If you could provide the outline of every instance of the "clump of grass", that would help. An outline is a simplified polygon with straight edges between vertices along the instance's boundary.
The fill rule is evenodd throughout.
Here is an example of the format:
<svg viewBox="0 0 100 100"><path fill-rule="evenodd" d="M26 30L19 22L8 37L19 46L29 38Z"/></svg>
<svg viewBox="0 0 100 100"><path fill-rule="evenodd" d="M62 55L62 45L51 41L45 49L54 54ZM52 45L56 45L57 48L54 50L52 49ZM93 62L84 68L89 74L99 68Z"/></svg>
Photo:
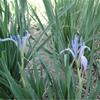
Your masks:
<svg viewBox="0 0 100 100"><path fill-rule="evenodd" d="M0 23L0 40L3 40L9 38L14 35L14 37L16 33L19 38L17 38L21 41L18 43L22 43L23 38L25 34L24 33L28 28L30 24L30 17L32 17L39 25L42 31L37 39L32 38L32 35L29 39L29 43L27 47L29 47L27 53L17 45L12 41L8 41L0 42L0 91L0 98L3 99L55 99L95 99L99 96L100 90L99 82L100 77L100 73L99 68L100 64L96 63L94 64L94 53L100 48L95 48L95 39L97 39L100 34L96 34L100 31L99 28L100 24L99 20L100 16L99 10L100 8L100 4L99 0L71 0L54 0L54 3L50 0L43 0L43 2L46 13L48 19L47 26L43 26L42 22L35 11L32 7L27 0L16 0L12 3L14 8L13 14L9 8L9 4L7 0L2 0L0 3L0 12L1 16ZM90 52L84 51L80 57L81 48L86 47L83 42L79 44L79 40L77 43L72 39L77 31L80 41L82 40L81 37L83 38L86 45L90 48ZM44 59L40 52L44 53L46 58ZM36 61L37 57L40 66L37 65ZM76 55L75 50L76 44L78 48L76 49L77 55ZM49 58L50 64L48 64L47 57ZM61 55L61 54L63 49L65 53ZM70 51L73 56L73 58L70 53L65 51ZM93 72L96 75L93 79ZM88 60L88 65L86 58L86 56ZM11 25L9 28L9 24ZM81 69L84 68L85 70Z"/></svg>

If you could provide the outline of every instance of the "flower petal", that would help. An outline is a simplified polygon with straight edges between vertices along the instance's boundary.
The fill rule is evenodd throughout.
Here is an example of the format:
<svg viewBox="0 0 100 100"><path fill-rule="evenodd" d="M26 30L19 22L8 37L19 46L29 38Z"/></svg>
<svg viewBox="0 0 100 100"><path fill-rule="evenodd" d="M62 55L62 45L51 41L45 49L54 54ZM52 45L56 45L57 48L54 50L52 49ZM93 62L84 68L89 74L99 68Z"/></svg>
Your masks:
<svg viewBox="0 0 100 100"><path fill-rule="evenodd" d="M23 36L21 40L21 43L20 46L21 44L20 48L24 46L25 45L27 40L30 36L29 32L27 31L25 35L26 36Z"/></svg>
<svg viewBox="0 0 100 100"><path fill-rule="evenodd" d="M9 39L11 39L16 42L17 46L19 44L20 36L18 35L13 35L9 37L11 38Z"/></svg>
<svg viewBox="0 0 100 100"><path fill-rule="evenodd" d="M74 59L75 57L75 55L73 51L69 48L63 50L59 53L61 54L65 52L65 51L69 51L72 55Z"/></svg>
<svg viewBox="0 0 100 100"><path fill-rule="evenodd" d="M84 44L86 43L84 42L80 44L82 45L81 46L79 50L79 57L83 56L84 54L84 50L87 48L90 52L90 48Z"/></svg>
<svg viewBox="0 0 100 100"><path fill-rule="evenodd" d="M77 55L78 49L78 36L79 35L75 34L74 39L72 41L72 48L74 52L75 55Z"/></svg>
<svg viewBox="0 0 100 100"><path fill-rule="evenodd" d="M11 38L6 38L4 39L0 39L0 43L8 41L12 41L13 42L17 45L17 42Z"/></svg>
<svg viewBox="0 0 100 100"><path fill-rule="evenodd" d="M87 68L88 62L86 57L85 56L81 56L81 64L85 71Z"/></svg>

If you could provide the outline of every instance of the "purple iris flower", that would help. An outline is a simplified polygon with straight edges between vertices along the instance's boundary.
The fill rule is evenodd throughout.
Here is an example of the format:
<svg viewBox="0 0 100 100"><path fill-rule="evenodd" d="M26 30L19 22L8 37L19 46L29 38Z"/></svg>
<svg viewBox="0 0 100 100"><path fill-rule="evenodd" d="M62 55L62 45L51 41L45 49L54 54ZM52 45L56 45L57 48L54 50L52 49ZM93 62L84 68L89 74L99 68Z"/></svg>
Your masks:
<svg viewBox="0 0 100 100"><path fill-rule="evenodd" d="M79 58L82 68L83 66L84 70L86 70L88 65L88 61L86 57L84 55L84 50L87 48L89 50L91 49L85 45L85 41L84 43L81 38L80 42L80 46L78 42L79 41L78 36L76 33L72 41L72 48L71 49L69 48L63 50L59 53L61 54L66 51L69 51L72 55L74 60L77 61Z"/></svg>
<svg viewBox="0 0 100 100"><path fill-rule="evenodd" d="M84 70L86 70L88 65L88 61L86 57L84 55L84 50L87 48L90 52L90 48L85 45L85 42L82 42L80 45L79 52L79 56L81 64L82 67L83 65Z"/></svg>
<svg viewBox="0 0 100 100"><path fill-rule="evenodd" d="M73 52L75 55L75 57L77 57L78 49L78 36L79 35L75 34L74 39L72 41L72 48Z"/></svg>
<svg viewBox="0 0 100 100"><path fill-rule="evenodd" d="M9 37L12 39L13 39L18 46L20 48L24 48L22 47L26 44L26 40L30 37L30 35L28 31L26 31L24 36L22 37L19 36L21 35L14 36L16 35Z"/></svg>
<svg viewBox="0 0 100 100"><path fill-rule="evenodd" d="M27 31L26 31L24 36L22 38L19 34L17 35L13 35L9 37L11 38L0 39L0 42L11 41L13 41L20 49L24 47L28 38L30 37L30 33Z"/></svg>

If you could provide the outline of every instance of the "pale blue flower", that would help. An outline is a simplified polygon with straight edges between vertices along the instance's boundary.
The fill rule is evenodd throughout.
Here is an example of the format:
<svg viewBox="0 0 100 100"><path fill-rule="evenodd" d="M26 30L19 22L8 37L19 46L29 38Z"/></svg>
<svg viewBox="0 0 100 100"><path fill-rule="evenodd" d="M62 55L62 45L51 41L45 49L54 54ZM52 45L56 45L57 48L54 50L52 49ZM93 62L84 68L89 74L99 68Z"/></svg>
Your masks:
<svg viewBox="0 0 100 100"><path fill-rule="evenodd" d="M79 35L75 34L74 39L72 41L72 48L71 49L69 48L63 50L59 53L61 54L66 51L70 51L74 59L76 59L78 54L78 36Z"/></svg>
<svg viewBox="0 0 100 100"><path fill-rule="evenodd" d="M79 46L78 40L79 42L78 36L76 33L72 41L72 48L71 49L69 48L63 50L59 53L61 54L66 51L69 51L72 55L74 60L77 61L79 59L80 62L82 67L85 69L83 70L86 70L88 65L88 60L87 59L84 55L84 50L87 48L89 50L91 49L84 44L86 43L82 41L82 40L81 38L80 44Z"/></svg>
<svg viewBox="0 0 100 100"><path fill-rule="evenodd" d="M88 61L86 57L84 55L84 50L87 48L90 52L90 48L86 46L84 42L82 42L80 46L79 52L79 56L81 64L82 67L83 65L84 70L86 70L88 65Z"/></svg>
<svg viewBox="0 0 100 100"><path fill-rule="evenodd" d="M19 34L17 35L13 35L9 37L11 38L8 38L0 39L0 42L11 41L13 41L21 50L25 45L27 40L30 36L30 33L27 31L26 31L24 36L22 38Z"/></svg>
<svg viewBox="0 0 100 100"><path fill-rule="evenodd" d="M72 41L72 50L74 54L74 57L77 57L78 51L78 36L79 35L75 34L74 39Z"/></svg>

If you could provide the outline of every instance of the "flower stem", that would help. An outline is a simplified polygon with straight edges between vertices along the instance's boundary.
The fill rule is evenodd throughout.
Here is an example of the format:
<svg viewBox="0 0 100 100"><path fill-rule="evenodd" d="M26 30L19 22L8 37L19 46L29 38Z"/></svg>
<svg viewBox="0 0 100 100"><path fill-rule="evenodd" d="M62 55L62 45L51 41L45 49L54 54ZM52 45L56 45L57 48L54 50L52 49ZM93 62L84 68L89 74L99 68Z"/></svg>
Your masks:
<svg viewBox="0 0 100 100"><path fill-rule="evenodd" d="M82 88L83 87L82 82L82 76L81 78L82 69L78 69L80 68L80 64L78 60L77 63L77 71L79 82L78 84L79 88L78 87L79 90L78 91L77 98L75 98L81 100Z"/></svg>

